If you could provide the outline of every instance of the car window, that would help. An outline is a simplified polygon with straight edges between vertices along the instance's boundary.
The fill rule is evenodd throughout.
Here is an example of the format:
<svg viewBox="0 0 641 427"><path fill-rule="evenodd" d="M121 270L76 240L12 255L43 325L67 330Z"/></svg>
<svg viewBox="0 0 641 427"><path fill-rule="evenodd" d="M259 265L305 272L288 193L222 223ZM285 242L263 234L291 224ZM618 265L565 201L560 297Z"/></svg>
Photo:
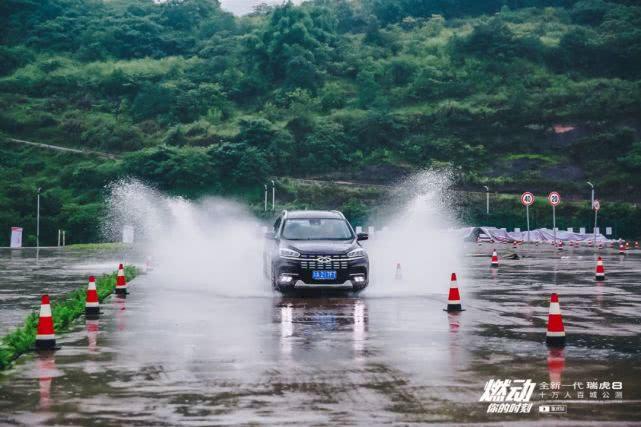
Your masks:
<svg viewBox="0 0 641 427"><path fill-rule="evenodd" d="M353 238L353 233L345 220L341 219L289 219L285 221L282 234L282 237L289 240L347 240Z"/></svg>

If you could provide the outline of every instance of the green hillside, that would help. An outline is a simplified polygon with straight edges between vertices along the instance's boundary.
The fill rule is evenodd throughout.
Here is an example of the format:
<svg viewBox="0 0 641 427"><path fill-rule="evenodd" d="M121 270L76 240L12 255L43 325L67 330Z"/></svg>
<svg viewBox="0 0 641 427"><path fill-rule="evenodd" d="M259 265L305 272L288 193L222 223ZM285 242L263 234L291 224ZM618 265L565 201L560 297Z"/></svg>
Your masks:
<svg viewBox="0 0 641 427"><path fill-rule="evenodd" d="M136 176L166 191L191 197L212 193L237 196L259 205L265 179L276 176L346 179L376 184L387 183L418 169L448 166L456 171L458 189L477 189L484 184L500 192L557 190L569 195L585 194L587 178L597 184L600 193L612 201L641 201L641 8L635 1L569 0L319 0L296 6L260 7L250 16L236 17L221 10L217 0L174 0L158 3L148 0L5 0L0 3L0 133L8 137L111 153L116 159L54 152L5 141L0 143L0 231L14 225L30 226L33 219L35 187L41 186L47 218L43 223L43 238L51 240L58 228L66 228L73 242L97 240L104 184L123 176ZM360 215L367 209L354 198L344 203ZM0 245L6 243L8 233L0 232Z"/></svg>

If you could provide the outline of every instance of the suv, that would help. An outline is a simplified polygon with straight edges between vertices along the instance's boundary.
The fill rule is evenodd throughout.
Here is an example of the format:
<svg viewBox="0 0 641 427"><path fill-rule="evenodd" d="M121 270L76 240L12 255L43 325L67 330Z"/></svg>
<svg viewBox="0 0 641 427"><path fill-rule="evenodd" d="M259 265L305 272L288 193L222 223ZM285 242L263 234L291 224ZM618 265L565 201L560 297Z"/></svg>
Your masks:
<svg viewBox="0 0 641 427"><path fill-rule="evenodd" d="M366 251L358 242L369 239L366 233L357 234L341 212L335 211L283 211L273 225L273 230L266 233L266 242L264 254L264 273L271 281L273 288L281 292L308 289L334 289L358 292L367 287L369 274L369 260Z"/></svg>

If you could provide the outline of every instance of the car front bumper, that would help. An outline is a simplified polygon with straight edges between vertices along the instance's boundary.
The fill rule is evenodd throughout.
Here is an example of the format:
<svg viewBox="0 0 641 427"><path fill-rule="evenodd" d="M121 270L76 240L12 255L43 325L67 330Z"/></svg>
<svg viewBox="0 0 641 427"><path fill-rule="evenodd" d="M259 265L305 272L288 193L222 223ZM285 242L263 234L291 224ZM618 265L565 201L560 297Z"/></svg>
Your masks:
<svg viewBox="0 0 641 427"><path fill-rule="evenodd" d="M276 279L278 286L282 289L325 289L348 290L361 290L368 286L369 278L369 259L366 257L342 261L346 263L345 267L335 269L337 276L335 280L312 280L312 272L317 268L305 268L305 263L298 260L286 259L280 259L275 267ZM286 280L282 280L285 276ZM330 268L323 268L327 270Z"/></svg>

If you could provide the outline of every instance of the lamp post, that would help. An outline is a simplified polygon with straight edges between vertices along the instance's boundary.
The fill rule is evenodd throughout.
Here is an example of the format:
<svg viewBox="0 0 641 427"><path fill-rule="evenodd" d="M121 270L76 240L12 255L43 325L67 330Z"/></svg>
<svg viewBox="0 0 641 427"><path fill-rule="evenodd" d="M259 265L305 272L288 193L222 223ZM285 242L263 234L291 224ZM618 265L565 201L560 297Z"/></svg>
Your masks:
<svg viewBox="0 0 641 427"><path fill-rule="evenodd" d="M275 184L274 180L271 180L272 188L272 211L275 211Z"/></svg>
<svg viewBox="0 0 641 427"><path fill-rule="evenodd" d="M40 225L40 197L41 187L37 187L37 215L36 236L36 242L37 250L39 250L39 245Z"/></svg>
<svg viewBox="0 0 641 427"><path fill-rule="evenodd" d="M482 186L485 188L486 192L486 213L489 217L490 210L489 206L489 192L490 190L488 186Z"/></svg>
<svg viewBox="0 0 641 427"><path fill-rule="evenodd" d="M595 191L594 186L591 182L587 181L587 183L591 188L591 205L589 206L593 206L594 204Z"/></svg>

